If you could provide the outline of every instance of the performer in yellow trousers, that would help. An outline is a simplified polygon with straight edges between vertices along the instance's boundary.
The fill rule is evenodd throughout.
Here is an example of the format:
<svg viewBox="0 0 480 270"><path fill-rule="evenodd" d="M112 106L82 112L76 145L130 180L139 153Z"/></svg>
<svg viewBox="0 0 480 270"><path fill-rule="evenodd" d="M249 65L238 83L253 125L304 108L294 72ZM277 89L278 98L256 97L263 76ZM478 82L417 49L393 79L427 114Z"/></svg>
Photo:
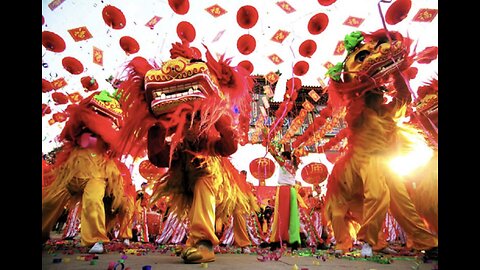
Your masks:
<svg viewBox="0 0 480 270"><path fill-rule="evenodd" d="M123 239L123 243L128 246L130 245L130 241L133 237L132 230L134 217L135 207L135 203L136 193L134 184L133 184L130 172L127 166L119 161L117 161L117 166L121 172L124 188L124 194L122 198L122 201L118 209L106 209L107 217L107 231L109 232L113 230L115 226L119 225L118 232L118 239ZM107 206L111 207L110 205Z"/></svg>
<svg viewBox="0 0 480 270"><path fill-rule="evenodd" d="M106 92L95 92L77 105L71 105L69 111L70 117L59 137L63 143L62 151L58 155L55 165L50 172L55 179L53 183L46 188L42 201L42 232L43 240L46 241L52 228L65 206L72 207L80 200L82 206L81 215L81 246L93 246L90 252L95 253L104 252L101 243L110 241L107 235L103 198L107 195L113 198L112 207L116 209L120 206L124 191L121 174L116 163L116 159L111 153L111 146L116 144L117 135L122 115L118 102Z"/></svg>
<svg viewBox="0 0 480 270"><path fill-rule="evenodd" d="M247 230L247 223L246 216L251 215L255 213L260 212L260 207L258 206L257 199L253 193L252 188L247 181L247 171L241 170L238 176L238 180L235 181L242 193L246 195L248 199L248 208L246 208L239 201L239 207L235 208L233 212L231 220L232 224L225 229L223 233L222 239L229 233L233 234L233 244L237 247L242 248L242 253L250 253L250 246L252 245L252 241ZM223 226L221 222L217 222L217 233ZM244 198L242 196L238 198ZM217 219L219 221L222 219Z"/></svg>
<svg viewBox="0 0 480 270"><path fill-rule="evenodd" d="M325 206L325 217L332 228L336 243L335 248L335 254L340 255L351 251L353 247L353 240L357 239L357 234L360 229L363 222L363 211L364 203L362 181L354 181L349 185L347 181L354 179L350 167L343 168L345 162L350 157L342 157L335 165L328 179ZM381 229L378 232L378 238L376 244L371 248L375 251L378 251L383 253L392 254L396 253L393 249L389 248L384 234Z"/></svg>
<svg viewBox="0 0 480 270"><path fill-rule="evenodd" d="M402 35L397 32L381 29L369 34L356 31L345 37L345 42L348 54L344 62L338 64L328 72L332 79L328 82L329 102L333 109L345 108L347 112L345 118L348 130L346 152L341 161L335 164L339 175L335 177L341 185L335 192L349 198L359 194L363 194L363 203L361 227L357 234L358 239L364 242L362 249L362 256L372 256L372 248L379 244L379 236L388 208L414 243L414 248L431 250L437 248L438 238L430 233L420 218L406 190L405 184L399 176L390 169L390 161L413 150L414 146L409 139L414 136L419 137L419 131L401 124L407 107L412 101L406 74L402 74L413 62L413 56L408 56L409 49L406 45ZM392 100L386 99L387 94Z"/></svg>
<svg viewBox="0 0 480 270"><path fill-rule="evenodd" d="M416 209L421 217L426 222L429 229L433 234L438 235L438 151L435 150L429 162L411 173L407 177L410 184L414 183L414 185L411 192L409 192Z"/></svg>
<svg viewBox="0 0 480 270"><path fill-rule="evenodd" d="M341 164L346 159L340 159L334 167L327 181L327 190L325 200L324 212L327 223L331 226L336 243L335 248L335 253L340 254L351 251L353 244L353 239L356 239L357 233L360 228L362 218L363 204L363 200L362 196L363 188L360 181L353 182L358 186L350 185L342 185L341 180L344 179L353 179L350 177L345 177L340 180L341 173L349 173L348 169L343 172Z"/></svg>
<svg viewBox="0 0 480 270"><path fill-rule="evenodd" d="M246 182L247 172L243 169L240 173L240 178L236 181L242 193L246 195L248 199L249 205L248 210L241 207L234 208L233 217L233 234L234 244L238 247L242 248L242 252L246 253L250 253L249 245L250 247L252 243L249 235L247 231L247 226L246 215L251 215L252 213L256 213L260 211L260 207L258 205L257 200L252 190L250 185Z"/></svg>
<svg viewBox="0 0 480 270"><path fill-rule="evenodd" d="M159 167L168 167L168 171L159 179L155 180L151 200L151 204L163 196L171 196L171 211L175 211L180 218L188 217L189 221L187 248L180 254L185 263L201 263L215 261L213 246L218 244L218 239L215 233L215 220L219 218L226 220L240 204L247 207L248 201L234 182L236 170L227 158L236 151L239 143L246 143L248 136L250 104L253 82L244 68L229 66L230 60L223 57L216 61L207 49L205 62L196 50L185 40L180 43L174 43L170 51L171 59L154 65L140 57L133 58L127 65L124 74L128 74L120 86L125 94L122 94L122 107L126 108L126 127L122 129L123 153L138 157L147 150L149 161Z"/></svg>

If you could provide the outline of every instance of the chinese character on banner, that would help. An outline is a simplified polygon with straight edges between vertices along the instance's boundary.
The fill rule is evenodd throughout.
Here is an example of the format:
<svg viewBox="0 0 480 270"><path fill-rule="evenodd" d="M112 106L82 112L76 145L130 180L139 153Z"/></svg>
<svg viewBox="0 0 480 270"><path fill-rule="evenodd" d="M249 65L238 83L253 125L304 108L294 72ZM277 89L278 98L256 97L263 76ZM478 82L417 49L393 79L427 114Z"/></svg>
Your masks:
<svg viewBox="0 0 480 270"><path fill-rule="evenodd" d="M76 103L82 100L83 98L79 92L76 92L68 94L68 99L69 99L71 103Z"/></svg>
<svg viewBox="0 0 480 270"><path fill-rule="evenodd" d="M51 82L52 85L54 90L57 90L67 85L67 83L64 78L60 78Z"/></svg>
<svg viewBox="0 0 480 270"><path fill-rule="evenodd" d="M320 99L320 97L315 90L311 89L313 90L309 91L308 95L316 102Z"/></svg>
<svg viewBox="0 0 480 270"><path fill-rule="evenodd" d="M329 69L334 66L331 62L327 61L323 66L327 69Z"/></svg>
<svg viewBox="0 0 480 270"><path fill-rule="evenodd" d="M412 20L412 21L419 22L431 22L436 16L438 12L438 10L436 9L420 9L417 13Z"/></svg>
<svg viewBox="0 0 480 270"><path fill-rule="evenodd" d="M283 30L278 30L271 39L271 40L276 42L281 43L287 38L290 33L290 32Z"/></svg>
<svg viewBox="0 0 480 270"><path fill-rule="evenodd" d="M305 100L302 105L305 110L309 112L313 110L314 108L314 106L307 100Z"/></svg>
<svg viewBox="0 0 480 270"><path fill-rule="evenodd" d="M345 25L354 27L358 27L363 23L364 19L362 18L355 17L351 16L349 16L345 21L343 24Z"/></svg>
<svg viewBox="0 0 480 270"><path fill-rule="evenodd" d="M63 0L54 0L48 4L48 6L52 11L56 8L65 1Z"/></svg>
<svg viewBox="0 0 480 270"><path fill-rule="evenodd" d="M146 25L148 27L151 29L154 29L154 27L162 18L163 17L155 16L147 22Z"/></svg>
<svg viewBox="0 0 480 270"><path fill-rule="evenodd" d="M285 1L280 1L276 3L278 6L288 14L296 11L290 4Z"/></svg>
<svg viewBox="0 0 480 270"><path fill-rule="evenodd" d="M267 57L273 62L273 63L277 65L282 63L283 61L278 55L274 54L271 55Z"/></svg>
<svg viewBox="0 0 480 270"><path fill-rule="evenodd" d="M75 28L68 30L68 31L74 40L76 42L89 39L93 37L85 25L81 27Z"/></svg>
<svg viewBox="0 0 480 270"><path fill-rule="evenodd" d="M54 121L59 123L63 122L67 119L67 115L66 114L61 112L57 112L52 115Z"/></svg>
<svg viewBox="0 0 480 270"><path fill-rule="evenodd" d="M307 111L306 110L302 108L300 111L299 115L299 119L301 119L300 124L302 124L304 119L307 115ZM312 108L313 110L313 107Z"/></svg>
<svg viewBox="0 0 480 270"><path fill-rule="evenodd" d="M103 51L100 49L94 46L93 47L93 62L101 66L103 66Z"/></svg>
<svg viewBox="0 0 480 270"><path fill-rule="evenodd" d="M279 75L277 73L273 72L269 72L269 73L265 75L265 79L271 84L273 84L277 82L279 78Z"/></svg>
<svg viewBox="0 0 480 270"><path fill-rule="evenodd" d="M217 4L214 5L209 7L208 6L205 10L215 18L220 16L226 13L227 13L227 11Z"/></svg>
<svg viewBox="0 0 480 270"><path fill-rule="evenodd" d="M345 51L344 41L342 40L340 41L338 41L338 42L335 49L334 54L335 55L342 55Z"/></svg>
<svg viewBox="0 0 480 270"><path fill-rule="evenodd" d="M52 118L53 119L49 119L48 121L49 125L53 125L56 121Z"/></svg>

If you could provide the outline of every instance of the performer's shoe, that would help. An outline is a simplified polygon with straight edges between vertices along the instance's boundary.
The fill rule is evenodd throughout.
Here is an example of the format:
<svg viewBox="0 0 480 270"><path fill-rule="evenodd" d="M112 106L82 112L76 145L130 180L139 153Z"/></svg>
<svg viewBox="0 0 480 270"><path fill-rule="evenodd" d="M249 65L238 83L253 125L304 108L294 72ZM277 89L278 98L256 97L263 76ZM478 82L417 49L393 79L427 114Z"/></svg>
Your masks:
<svg viewBox="0 0 480 270"><path fill-rule="evenodd" d="M345 252L341 249L338 249L334 250L334 255L337 256L342 256L344 253Z"/></svg>
<svg viewBox="0 0 480 270"><path fill-rule="evenodd" d="M280 242L271 242L270 245L270 251L274 251L280 248L281 248L281 246Z"/></svg>
<svg viewBox="0 0 480 270"><path fill-rule="evenodd" d="M103 243L102 242L98 242L93 245L93 246L89 251L89 253L95 253L100 254L98 253L103 253L104 251Z"/></svg>
<svg viewBox="0 0 480 270"><path fill-rule="evenodd" d="M241 253L248 254L252 253L251 252L250 248L247 246L246 247L242 247L241 249Z"/></svg>
<svg viewBox="0 0 480 270"><path fill-rule="evenodd" d="M438 247L433 247L433 248L426 250L424 255L423 258L423 259L425 262L431 260L438 260Z"/></svg>
<svg viewBox="0 0 480 270"><path fill-rule="evenodd" d="M361 257L372 257L373 255L372 247L367 243L364 243L361 250Z"/></svg>
<svg viewBox="0 0 480 270"><path fill-rule="evenodd" d="M183 247L179 245L180 246L175 246L174 248L174 252L176 256L180 256L182 253L184 249Z"/></svg>
<svg viewBox="0 0 480 270"><path fill-rule="evenodd" d="M382 248L384 249L379 250L380 253L393 255L397 255L398 253L398 252L391 248L387 246L388 247Z"/></svg>
<svg viewBox="0 0 480 270"><path fill-rule="evenodd" d="M198 242L197 243L195 247L189 247L183 250L181 256L185 263L190 264L195 264L211 262L215 261L215 255L213 250L213 246L211 242L207 240L202 240Z"/></svg>

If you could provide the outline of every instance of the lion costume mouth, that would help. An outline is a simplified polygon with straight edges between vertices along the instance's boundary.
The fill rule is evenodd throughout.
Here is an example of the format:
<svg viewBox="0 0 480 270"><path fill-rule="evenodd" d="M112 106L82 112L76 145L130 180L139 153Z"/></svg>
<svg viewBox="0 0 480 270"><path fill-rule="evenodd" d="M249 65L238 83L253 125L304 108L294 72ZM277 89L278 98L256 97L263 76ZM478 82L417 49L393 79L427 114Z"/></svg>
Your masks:
<svg viewBox="0 0 480 270"><path fill-rule="evenodd" d="M406 56L407 51L401 40L394 40L390 43L384 39L379 40L373 40L364 44L349 55L345 61L345 70L344 81L347 82L356 79L360 81L364 81L368 79L378 80L388 75L401 66Z"/></svg>
<svg viewBox="0 0 480 270"><path fill-rule="evenodd" d="M206 64L200 61L194 62L188 59L182 57L178 57L164 63L159 70L151 70L146 73L145 78L145 87L147 100L154 115L159 116L172 111L180 105L186 103L190 103L201 99L205 99L211 95L220 95L220 91L215 77L211 75Z"/></svg>

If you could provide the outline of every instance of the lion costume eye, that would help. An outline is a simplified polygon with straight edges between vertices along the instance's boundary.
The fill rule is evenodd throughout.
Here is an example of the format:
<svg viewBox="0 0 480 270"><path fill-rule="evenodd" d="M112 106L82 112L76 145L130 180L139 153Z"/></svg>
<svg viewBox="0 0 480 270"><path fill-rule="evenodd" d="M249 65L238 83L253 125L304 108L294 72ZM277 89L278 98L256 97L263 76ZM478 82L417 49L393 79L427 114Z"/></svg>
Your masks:
<svg viewBox="0 0 480 270"><path fill-rule="evenodd" d="M368 55L370 55L370 51L364 50L363 50L359 52L355 55L355 61L359 62L363 62Z"/></svg>
<svg viewBox="0 0 480 270"><path fill-rule="evenodd" d="M382 38L378 40L374 48L376 49L377 48L382 44L390 42L388 40L388 38Z"/></svg>

